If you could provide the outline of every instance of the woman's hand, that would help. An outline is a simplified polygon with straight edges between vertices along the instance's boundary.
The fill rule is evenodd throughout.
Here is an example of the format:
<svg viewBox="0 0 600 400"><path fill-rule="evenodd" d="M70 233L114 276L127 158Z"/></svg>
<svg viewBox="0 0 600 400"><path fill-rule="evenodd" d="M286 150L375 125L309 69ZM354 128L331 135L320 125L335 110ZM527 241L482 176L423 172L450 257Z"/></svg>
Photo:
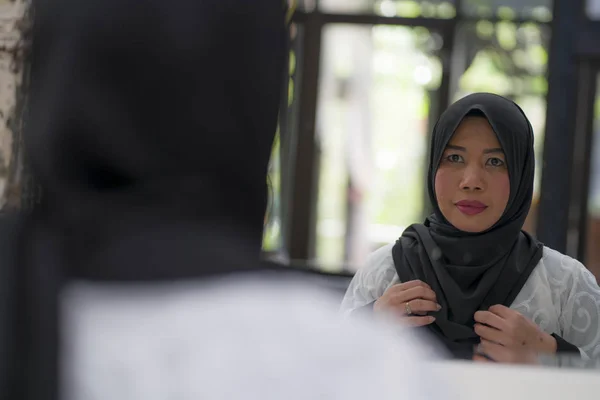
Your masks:
<svg viewBox="0 0 600 400"><path fill-rule="evenodd" d="M556 340L550 335L544 332L534 323L516 311L501 305L491 306L488 311L478 311L475 315L475 332L482 339L477 351L498 362L511 363L533 363L539 353L556 353ZM476 354L474 358L477 361L482 361L482 357Z"/></svg>
<svg viewBox="0 0 600 400"><path fill-rule="evenodd" d="M538 364L538 353L534 352L529 349L516 349L500 345L493 342L482 339L480 344L476 348L473 358L473 361L480 362L494 362L506 364L517 364L534 365Z"/></svg>
<svg viewBox="0 0 600 400"><path fill-rule="evenodd" d="M401 318L404 323L410 326L423 326L431 324L435 321L434 317L425 315L428 312L440 311L441 307L436 301L436 295L429 285L421 281L416 280L395 285L389 288L382 297L377 300L374 305L374 309L375 313L387 313Z"/></svg>

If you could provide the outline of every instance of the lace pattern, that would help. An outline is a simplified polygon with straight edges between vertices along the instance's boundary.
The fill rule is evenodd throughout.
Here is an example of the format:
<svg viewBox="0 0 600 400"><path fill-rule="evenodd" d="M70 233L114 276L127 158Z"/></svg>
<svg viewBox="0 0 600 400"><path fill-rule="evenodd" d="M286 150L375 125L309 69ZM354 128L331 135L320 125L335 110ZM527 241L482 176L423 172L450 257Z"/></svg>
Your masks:
<svg viewBox="0 0 600 400"><path fill-rule="evenodd" d="M600 289L594 276L578 261L545 246L543 256L514 302L511 307L537 324L541 329L550 334L555 333L579 348L584 358L600 358ZM392 243L377 250L369 256L366 265L357 272L348 289L342 303L341 310L344 315L348 315L354 310L376 300L391 286L399 282L392 258Z"/></svg>

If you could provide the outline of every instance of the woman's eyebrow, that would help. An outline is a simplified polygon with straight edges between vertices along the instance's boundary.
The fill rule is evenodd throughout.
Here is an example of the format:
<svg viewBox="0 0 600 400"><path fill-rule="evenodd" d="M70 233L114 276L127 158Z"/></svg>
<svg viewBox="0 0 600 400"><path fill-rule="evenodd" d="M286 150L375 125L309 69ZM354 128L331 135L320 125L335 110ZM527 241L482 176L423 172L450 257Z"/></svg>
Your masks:
<svg viewBox="0 0 600 400"><path fill-rule="evenodd" d="M486 149L482 152L485 154L492 154L497 153L504 154L504 152L502 148L489 148L491 149ZM466 148L462 146L458 146L450 144L446 146L446 150L452 150L466 152L467 150Z"/></svg>
<svg viewBox="0 0 600 400"><path fill-rule="evenodd" d="M458 146L449 144L446 146L446 150L454 150L466 152L466 148L461 146Z"/></svg>
<svg viewBox="0 0 600 400"><path fill-rule="evenodd" d="M502 148L492 148L488 149L485 149L483 153L486 154L499 153L504 154L504 152Z"/></svg>

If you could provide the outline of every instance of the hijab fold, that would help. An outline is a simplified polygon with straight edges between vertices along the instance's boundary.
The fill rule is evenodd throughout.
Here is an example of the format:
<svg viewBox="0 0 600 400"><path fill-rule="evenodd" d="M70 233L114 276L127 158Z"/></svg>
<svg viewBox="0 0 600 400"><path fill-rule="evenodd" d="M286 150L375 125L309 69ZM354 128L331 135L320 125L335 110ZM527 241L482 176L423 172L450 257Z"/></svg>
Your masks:
<svg viewBox="0 0 600 400"><path fill-rule="evenodd" d="M402 282L421 280L429 284L435 292L442 309L434 315L437 321L426 328L432 331L457 358L471 358L473 345L480 341L473 328L475 312L497 304L510 306L542 257L543 245L522 229L530 208L533 194L535 164L533 143L534 139L533 129L521 108L513 102L500 96L487 93L477 93L468 96L451 105L442 115L434 128L431 144L428 177L428 192L434 211L422 224L415 224L406 229L392 250L395 267ZM499 221L489 229L480 233L463 232L451 225L441 213L435 194L435 176L442 156L449 141L464 118L474 114L481 115L487 119L496 135L505 153L510 179L510 195L506 209Z"/></svg>

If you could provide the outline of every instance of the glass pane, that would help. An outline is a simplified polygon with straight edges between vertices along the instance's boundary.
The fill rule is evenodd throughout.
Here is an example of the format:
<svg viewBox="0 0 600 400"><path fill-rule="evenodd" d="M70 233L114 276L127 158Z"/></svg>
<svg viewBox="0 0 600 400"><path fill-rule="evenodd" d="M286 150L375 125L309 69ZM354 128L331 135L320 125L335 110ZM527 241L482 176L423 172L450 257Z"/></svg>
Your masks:
<svg viewBox="0 0 600 400"><path fill-rule="evenodd" d="M548 27L533 23L518 24L508 21L493 23L486 21L462 24L458 34L457 47L452 61L460 68L460 75L454 91L454 101L472 92L491 92L510 98L522 107L532 124L535 135L536 167L534 197L532 207L524 229L535 235L537 210L539 199L542 165L542 158L546 113L546 101L547 85L546 74L550 33Z"/></svg>
<svg viewBox="0 0 600 400"><path fill-rule="evenodd" d="M418 17L450 19L456 15L454 0L319 0L319 7L323 12L338 13L350 13L373 14L390 17L398 16L399 17L414 18Z"/></svg>
<svg viewBox="0 0 600 400"><path fill-rule="evenodd" d="M282 99L280 118L273 146L268 175L269 193L269 203L266 211L263 238L263 251L269 258L275 258L280 261L287 261L287 255L285 254L283 233L286 222L285 218L287 202L286 189L290 180L287 174L289 168L288 164L291 158L288 154L290 149L286 148L281 140L282 134L284 138L293 136L298 105L298 91L296 87L300 75L298 62L299 48L304 27L292 22L289 27L290 40L289 71L287 86L287 98Z"/></svg>
<svg viewBox="0 0 600 400"><path fill-rule="evenodd" d="M268 179L269 193L269 203L265 215L265 220L263 236L263 251L268 252L276 252L282 247L281 224L281 175L280 152L280 148L279 131L276 136L269 167Z"/></svg>
<svg viewBox="0 0 600 400"><path fill-rule="evenodd" d="M585 266L595 274L596 278L600 281L600 246L597 245L600 241L600 93L597 88L595 107L593 128L594 130L592 142L590 170L590 177L587 214L588 214L587 226L586 245L587 253L585 259ZM600 73L596 82L600 85Z"/></svg>
<svg viewBox="0 0 600 400"><path fill-rule="evenodd" d="M586 0L586 13L589 19L594 20L600 20L600 0Z"/></svg>
<svg viewBox="0 0 600 400"><path fill-rule="evenodd" d="M467 16L484 18L495 17L506 20L519 19L531 19L543 22L551 21L552 17L553 0L462 0L460 13Z"/></svg>
<svg viewBox="0 0 600 400"><path fill-rule="evenodd" d="M395 241L409 224L422 221L423 217L426 151L430 97L438 88L441 77L441 63L436 54L442 45L441 35L423 28L376 26L331 25L324 28L318 116L318 141L321 150L316 242L317 263L333 269L345 265L354 268L362 265L368 253L380 246Z"/></svg>

